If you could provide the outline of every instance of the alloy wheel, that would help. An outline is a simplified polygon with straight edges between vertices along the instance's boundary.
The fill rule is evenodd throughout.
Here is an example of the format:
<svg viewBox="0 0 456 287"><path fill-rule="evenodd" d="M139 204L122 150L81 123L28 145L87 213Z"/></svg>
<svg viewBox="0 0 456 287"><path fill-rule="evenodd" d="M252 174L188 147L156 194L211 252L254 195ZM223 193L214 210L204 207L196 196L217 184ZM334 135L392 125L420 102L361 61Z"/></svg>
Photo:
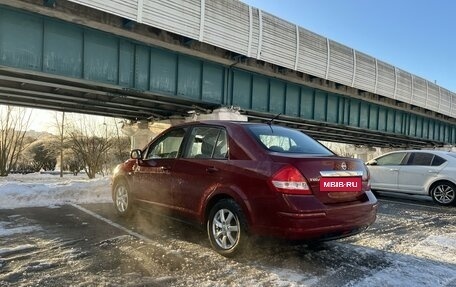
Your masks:
<svg viewBox="0 0 456 287"><path fill-rule="evenodd" d="M120 186L119 184L116 190L116 206L118 210L120 213L124 213L127 211L128 207L128 192L127 188L123 185L121 184Z"/></svg>
<svg viewBox="0 0 456 287"><path fill-rule="evenodd" d="M216 243L221 249L227 250L233 247L238 243L240 234L240 223L238 218L234 213L227 209L221 209L217 211L212 222L212 233Z"/></svg>
<svg viewBox="0 0 456 287"><path fill-rule="evenodd" d="M446 184L443 184L436 186L433 191L433 196L434 200L441 204L446 205L451 204L455 199L455 189L451 186Z"/></svg>

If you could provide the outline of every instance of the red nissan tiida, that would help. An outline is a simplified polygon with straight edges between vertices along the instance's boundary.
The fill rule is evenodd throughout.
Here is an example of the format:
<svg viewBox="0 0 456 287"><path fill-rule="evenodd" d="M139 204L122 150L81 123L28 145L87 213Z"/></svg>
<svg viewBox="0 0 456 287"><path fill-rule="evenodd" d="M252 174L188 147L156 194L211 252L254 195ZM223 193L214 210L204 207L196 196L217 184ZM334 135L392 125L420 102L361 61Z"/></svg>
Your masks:
<svg viewBox="0 0 456 287"><path fill-rule="evenodd" d="M318 241L335 239L353 235L363 231L376 220L377 201L370 189L368 172L363 162L357 159L339 157L315 140L300 131L273 124L224 121L205 121L176 125L163 132L142 150L133 150L130 159L116 167L113 177L112 196L117 213L122 216L130 216L136 208L146 209L200 225L206 228L211 246L219 253L225 256L232 256L244 248L250 236L270 236L293 240Z"/></svg>

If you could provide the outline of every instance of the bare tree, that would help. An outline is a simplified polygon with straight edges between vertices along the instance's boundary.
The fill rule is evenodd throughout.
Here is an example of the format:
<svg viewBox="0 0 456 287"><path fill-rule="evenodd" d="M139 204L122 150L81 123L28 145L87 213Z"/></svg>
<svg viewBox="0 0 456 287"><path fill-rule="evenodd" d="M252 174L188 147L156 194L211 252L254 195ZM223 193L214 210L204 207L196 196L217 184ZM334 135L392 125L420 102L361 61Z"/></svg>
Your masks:
<svg viewBox="0 0 456 287"><path fill-rule="evenodd" d="M74 152L84 163L84 168L89 178L94 178L97 173L102 171L103 166L103 162L105 159L107 151L111 148L113 141L108 138L108 127L97 121L89 118L84 115L78 115L68 120L66 125L69 142L71 148Z"/></svg>
<svg viewBox="0 0 456 287"><path fill-rule="evenodd" d="M31 115L32 113L23 108L8 106L0 106L0 176L7 176L10 172L13 166L15 166L20 154L24 148L24 140L25 134L30 122Z"/></svg>
<svg viewBox="0 0 456 287"><path fill-rule="evenodd" d="M339 143L333 142L322 141L321 143L338 155L340 156L347 157L352 157L354 156L354 152L355 146L350 144Z"/></svg>
<svg viewBox="0 0 456 287"><path fill-rule="evenodd" d="M84 163L80 157L78 157L72 149L69 148L64 150L63 155L63 161L62 169L64 169L68 171L71 171L73 175L77 176L79 172L84 169L85 164Z"/></svg>
<svg viewBox="0 0 456 287"><path fill-rule="evenodd" d="M60 138L59 157L60 167L60 177L63 177L63 167L65 166L64 161L65 140L65 112L61 112L61 119L58 112L57 111L54 115L54 127L58 133L58 134Z"/></svg>

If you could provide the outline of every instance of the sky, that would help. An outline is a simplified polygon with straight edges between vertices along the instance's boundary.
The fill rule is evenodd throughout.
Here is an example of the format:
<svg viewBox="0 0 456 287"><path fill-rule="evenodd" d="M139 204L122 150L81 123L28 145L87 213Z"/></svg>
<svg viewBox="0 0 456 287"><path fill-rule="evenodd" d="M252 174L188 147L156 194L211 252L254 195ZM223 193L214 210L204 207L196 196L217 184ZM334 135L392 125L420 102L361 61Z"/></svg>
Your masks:
<svg viewBox="0 0 456 287"><path fill-rule="evenodd" d="M62 112L40 109L28 109L32 113L30 122L27 130L33 130L39 132L46 132L57 135L59 130L56 128L57 120L61 121L62 116ZM102 125L107 122L109 126L113 127L113 122L116 122L112 118L108 118L101 116L90 115L90 121L99 124L97 125ZM78 114L72 113L65 113L65 121L78 119Z"/></svg>
<svg viewBox="0 0 456 287"><path fill-rule="evenodd" d="M452 92L456 92L456 40L454 28L456 28L456 0L441 0L437 1L425 0L314 0L242 0L246 3L323 36L395 66L401 69L436 83Z"/></svg>
<svg viewBox="0 0 456 287"><path fill-rule="evenodd" d="M60 120L61 116L61 112L39 109L31 109L32 113L31 120L29 125L28 130L32 130L40 132L48 132L54 134L58 134L58 130L55 127L56 123L55 119L56 115Z"/></svg>

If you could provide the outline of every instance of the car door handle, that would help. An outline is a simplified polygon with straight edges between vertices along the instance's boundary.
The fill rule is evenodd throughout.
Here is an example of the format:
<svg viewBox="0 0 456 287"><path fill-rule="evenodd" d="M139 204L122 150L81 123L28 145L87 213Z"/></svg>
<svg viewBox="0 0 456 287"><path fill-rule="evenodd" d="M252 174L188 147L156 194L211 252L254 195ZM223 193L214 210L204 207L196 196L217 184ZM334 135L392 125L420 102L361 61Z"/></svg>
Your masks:
<svg viewBox="0 0 456 287"><path fill-rule="evenodd" d="M438 171L430 170L428 170L428 173L432 173L435 174L440 173Z"/></svg>
<svg viewBox="0 0 456 287"><path fill-rule="evenodd" d="M388 170L390 171L399 171L399 169L395 169L391 168L391 169Z"/></svg>
<svg viewBox="0 0 456 287"><path fill-rule="evenodd" d="M210 173L214 173L219 171L220 170L215 167L208 167L207 169L206 167L206 172Z"/></svg>
<svg viewBox="0 0 456 287"><path fill-rule="evenodd" d="M167 171L171 169L169 166L162 166L159 168L163 171Z"/></svg>

